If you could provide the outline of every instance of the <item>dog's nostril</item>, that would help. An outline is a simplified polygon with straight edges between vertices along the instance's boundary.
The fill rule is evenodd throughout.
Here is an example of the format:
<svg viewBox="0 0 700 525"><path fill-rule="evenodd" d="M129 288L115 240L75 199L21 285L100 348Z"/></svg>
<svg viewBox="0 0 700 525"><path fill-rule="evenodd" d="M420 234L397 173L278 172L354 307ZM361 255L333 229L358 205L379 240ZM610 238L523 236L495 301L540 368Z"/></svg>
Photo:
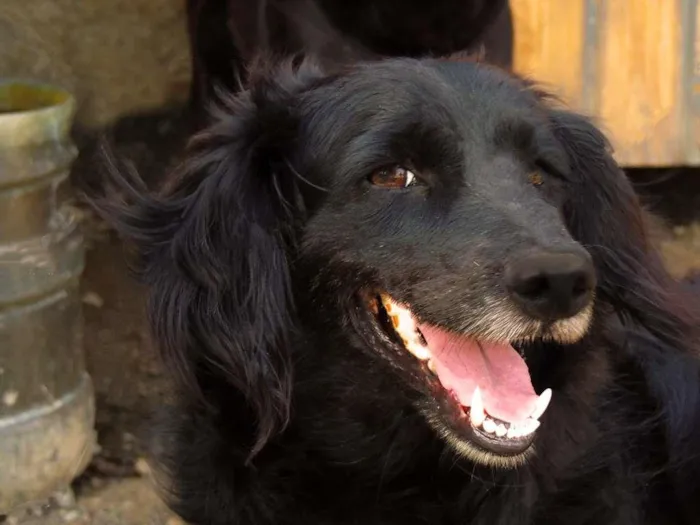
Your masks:
<svg viewBox="0 0 700 525"><path fill-rule="evenodd" d="M531 299L537 299L547 294L549 287L549 283L547 278L542 276L535 276L530 278L522 280L522 282L518 283L514 286L516 293Z"/></svg>
<svg viewBox="0 0 700 525"><path fill-rule="evenodd" d="M574 296L577 297L587 294L591 291L591 287L589 283L589 279L588 275L584 272L578 272L574 279L573 292Z"/></svg>
<svg viewBox="0 0 700 525"><path fill-rule="evenodd" d="M570 317L582 310L590 301L595 284L595 273L589 255L573 252L541 252L517 258L506 266L505 283L512 298L526 314L539 319L552 320Z"/></svg>

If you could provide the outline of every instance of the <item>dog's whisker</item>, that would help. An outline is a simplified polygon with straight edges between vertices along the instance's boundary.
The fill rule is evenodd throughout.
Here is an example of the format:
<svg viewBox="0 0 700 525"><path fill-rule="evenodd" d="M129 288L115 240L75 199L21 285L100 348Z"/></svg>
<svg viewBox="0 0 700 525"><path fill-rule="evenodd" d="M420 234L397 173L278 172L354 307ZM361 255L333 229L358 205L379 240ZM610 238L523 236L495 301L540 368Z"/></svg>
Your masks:
<svg viewBox="0 0 700 525"><path fill-rule="evenodd" d="M306 184L316 189L325 193L329 193L329 190L318 185L310 181L301 175L292 165L286 158L285 163L292 174Z"/></svg>

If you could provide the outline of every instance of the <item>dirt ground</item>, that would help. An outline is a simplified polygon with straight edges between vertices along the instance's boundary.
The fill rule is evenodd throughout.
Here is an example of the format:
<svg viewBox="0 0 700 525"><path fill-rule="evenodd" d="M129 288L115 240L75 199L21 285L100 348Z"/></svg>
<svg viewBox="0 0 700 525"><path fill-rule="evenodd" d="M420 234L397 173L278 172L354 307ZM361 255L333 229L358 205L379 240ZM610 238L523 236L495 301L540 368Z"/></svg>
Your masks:
<svg viewBox="0 0 700 525"><path fill-rule="evenodd" d="M7 518L6 525L58 525L68 523L84 525L174 525L180 522L167 512L152 489L144 459L143 435L151 412L167 401L168 385L148 341L144 312L144 291L128 275L123 247L119 240L98 221L89 216L86 222L88 238L87 265L83 281L86 329L85 340L88 368L95 382L97 401L97 426L100 449L87 471L74 485L73 490L59 495L46 505L23 510ZM658 242L672 272L679 277L700 269L700 221L700 185L700 173L692 170L633 171L633 177L646 203L663 218L657 229ZM189 122L186 112L176 108L156 114L144 115L124 119L107 131L119 154L131 158L149 184L157 184L183 144ZM93 159L96 144L93 137L76 136L82 154L73 171L76 185L81 186L95 179L96 169Z"/></svg>
<svg viewBox="0 0 700 525"><path fill-rule="evenodd" d="M83 488L79 491L68 490L57 495L44 505L28 507L7 518L3 525L140 525L183 525L179 519L171 515L158 498L145 478L121 478L97 483L93 482L89 488Z"/></svg>

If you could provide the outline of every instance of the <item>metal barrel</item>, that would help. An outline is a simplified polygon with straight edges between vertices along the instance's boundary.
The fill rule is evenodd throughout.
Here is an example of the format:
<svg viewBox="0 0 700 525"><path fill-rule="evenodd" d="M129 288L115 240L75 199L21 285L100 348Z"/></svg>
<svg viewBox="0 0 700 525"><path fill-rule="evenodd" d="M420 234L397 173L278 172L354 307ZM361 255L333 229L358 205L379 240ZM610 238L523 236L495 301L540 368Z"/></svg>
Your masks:
<svg viewBox="0 0 700 525"><path fill-rule="evenodd" d="M82 307L79 294L79 281L84 265L84 246L77 213L70 205L69 170L78 153L69 135L75 112L75 101L69 93L52 86L15 82L0 82L0 516L19 504L40 500L65 487L85 469L95 448L93 385L84 367Z"/></svg>

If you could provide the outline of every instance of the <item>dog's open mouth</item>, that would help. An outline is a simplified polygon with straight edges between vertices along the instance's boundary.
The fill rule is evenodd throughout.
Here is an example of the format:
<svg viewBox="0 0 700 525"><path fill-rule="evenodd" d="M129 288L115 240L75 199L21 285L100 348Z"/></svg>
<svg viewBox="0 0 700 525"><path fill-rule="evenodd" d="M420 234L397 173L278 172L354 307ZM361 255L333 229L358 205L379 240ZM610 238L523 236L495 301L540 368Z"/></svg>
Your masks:
<svg viewBox="0 0 700 525"><path fill-rule="evenodd" d="M527 365L522 355L512 344L479 341L464 335L453 333L432 325L419 322L409 309L385 294L380 294L372 307L382 328L392 337L399 340L407 351L420 361L427 372L436 378L449 397L460 407L459 417L468 430L469 441L484 451L499 456L521 456L531 445L540 424L539 420L547 408L552 396L552 391L546 388L538 397L532 385Z"/></svg>

